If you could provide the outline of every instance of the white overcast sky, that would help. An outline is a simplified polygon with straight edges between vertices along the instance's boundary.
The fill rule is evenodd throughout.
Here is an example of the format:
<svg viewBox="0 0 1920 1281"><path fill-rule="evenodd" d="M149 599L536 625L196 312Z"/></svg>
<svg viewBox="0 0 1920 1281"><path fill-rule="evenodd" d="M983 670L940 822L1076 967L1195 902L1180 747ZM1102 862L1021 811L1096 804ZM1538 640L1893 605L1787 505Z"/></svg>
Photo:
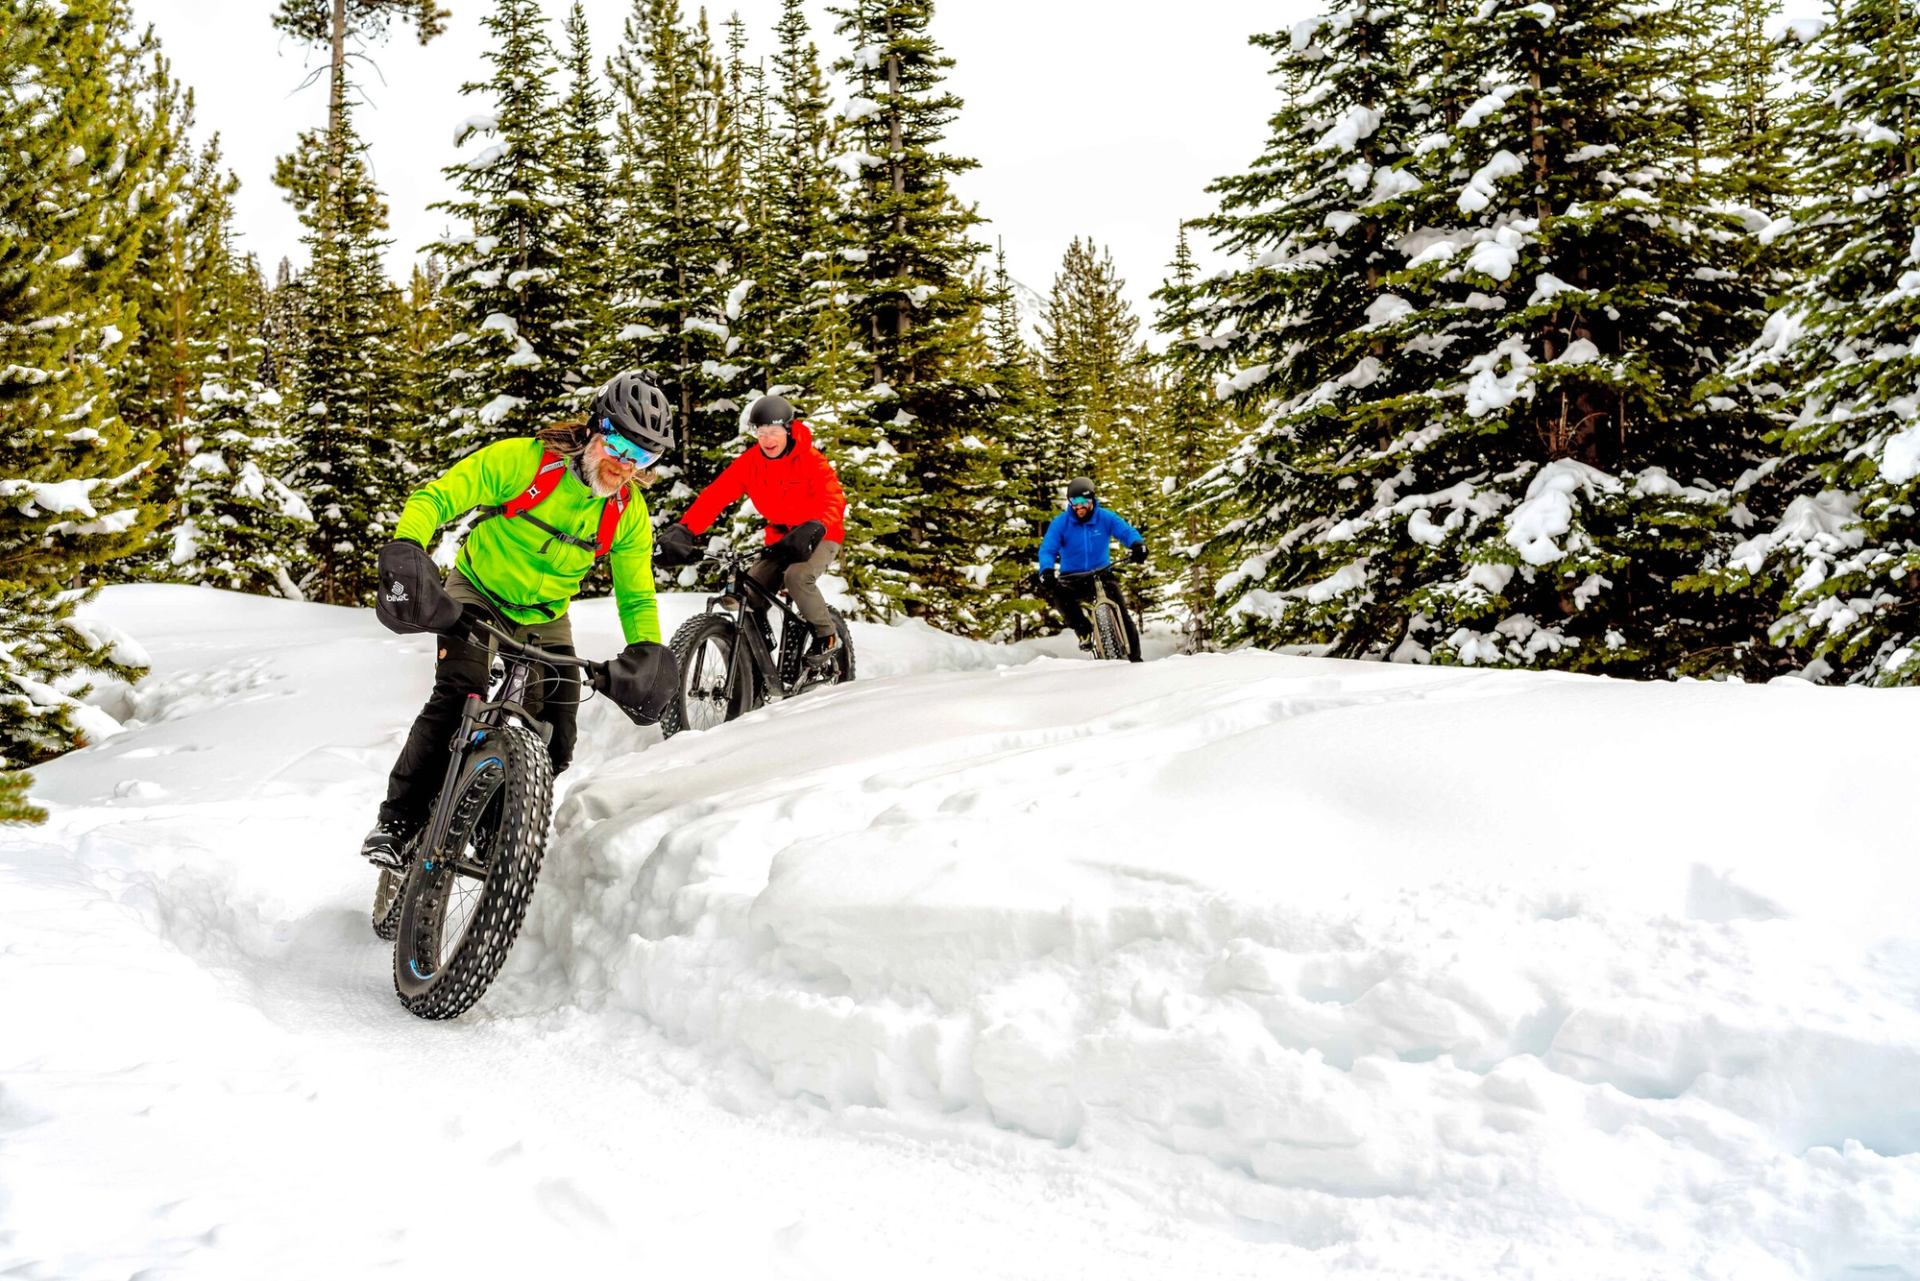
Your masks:
<svg viewBox="0 0 1920 1281"><path fill-rule="evenodd" d="M989 221L981 239L1004 239L1013 276L1044 294L1073 235L1089 236L1111 249L1144 322L1182 221L1211 211L1210 180L1250 165L1264 144L1266 120L1277 104L1266 55L1246 42L1255 31L1284 29L1318 9L1317 0L1196 0L1148 5L1134 0L948 0L934 11L933 35L956 62L948 84L966 101L946 145L981 162L957 187ZM290 150L297 132L324 117L324 84L299 85L323 57L279 36L269 23L275 0L132 0L136 19L154 25L179 79L195 90L198 139L219 132L227 162L243 180L237 217L245 248L259 254L268 273L283 254L302 262L298 223L270 179L275 157ZM366 51L378 67L358 66L366 100L357 117L391 213L390 272L400 278L446 220L426 207L449 192L439 170L460 155L452 145L454 125L488 105L459 95L460 82L483 77L485 0L441 0L454 14L448 33L424 49L404 32ZM779 0L737 0L707 8L715 29L734 10L746 21L753 57L770 55ZM632 0L586 0L598 60L613 49ZM809 0L816 40L829 57L838 47L822 0ZM567 0L543 0L557 45Z"/></svg>

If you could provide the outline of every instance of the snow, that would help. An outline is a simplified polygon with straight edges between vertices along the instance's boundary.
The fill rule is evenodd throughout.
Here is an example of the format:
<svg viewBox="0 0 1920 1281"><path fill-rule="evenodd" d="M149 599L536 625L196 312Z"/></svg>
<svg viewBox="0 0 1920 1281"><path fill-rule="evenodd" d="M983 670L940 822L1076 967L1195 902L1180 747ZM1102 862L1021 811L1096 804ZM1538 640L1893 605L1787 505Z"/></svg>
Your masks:
<svg viewBox="0 0 1920 1281"><path fill-rule="evenodd" d="M1483 166L1472 175L1456 202L1463 213L1476 213L1486 209L1493 199L1495 184L1501 180L1522 173L1523 165L1519 158L1509 151L1501 149Z"/></svg>
<svg viewBox="0 0 1920 1281"><path fill-rule="evenodd" d="M1361 328L1372 329L1390 325L1403 318L1414 313L1415 307L1406 299L1394 294L1382 294L1369 304L1364 313L1367 323Z"/></svg>
<svg viewBox="0 0 1920 1281"><path fill-rule="evenodd" d="M1371 207L1393 200L1422 188L1422 182L1405 168L1378 169L1374 176L1374 186L1362 207Z"/></svg>
<svg viewBox="0 0 1920 1281"><path fill-rule="evenodd" d="M1642 682L1235 653L1116 665L1080 661L1058 637L1006 649L948 638L922 624L854 627L862 680L665 743L590 702L527 926L493 992L458 1025L418 1024L391 1000L388 953L364 925L371 875L351 854L427 677L427 645L381 632L366 612L169 587L119 587L86 609L147 643L155 675L99 696L125 724L115 736L36 771L48 825L0 834L0 1272L25 1276L343 1276L424 1263L435 1275L712 1275L978 1278L1165 1277L1743 1278L1912 1274L1920 1265L1911 1207L1920 1203L1920 933L1906 807L1857 801L1908 795L1913 691ZM607 655L620 644L610 601L579 606L582 652ZM701 605L698 595L662 599L669 631ZM410 1157L402 1195L381 1171L396 1151ZM514 1230L475 1232L475 1206Z"/></svg>
<svg viewBox="0 0 1920 1281"><path fill-rule="evenodd" d="M1557 365L1568 366L1591 363L1599 359L1601 354L1593 342L1584 338L1572 340L1564 352L1551 363Z"/></svg>
<svg viewBox="0 0 1920 1281"><path fill-rule="evenodd" d="M506 419L514 410L526 403L524 398L502 393L491 400L478 411L478 418L481 423L488 426L494 426Z"/></svg>
<svg viewBox="0 0 1920 1281"><path fill-rule="evenodd" d="M492 133L498 129L498 117L492 113L480 113L468 116L456 126L453 137L453 145L457 147L461 145L475 132Z"/></svg>
<svg viewBox="0 0 1920 1281"><path fill-rule="evenodd" d="M1883 447L1879 470L1886 480L1895 484L1902 484L1920 475L1920 426L1910 426L1890 436ZM1911 418L1913 414L1911 406L1903 417Z"/></svg>
<svg viewBox="0 0 1920 1281"><path fill-rule="evenodd" d="M1349 107L1337 117L1310 149L1310 153L1329 151L1349 152L1355 150L1360 142L1372 136L1379 126L1382 117L1379 109L1362 104L1356 104Z"/></svg>
<svg viewBox="0 0 1920 1281"><path fill-rule="evenodd" d="M1570 533L1578 497L1620 491L1620 481L1586 464L1570 459L1558 459L1542 467L1530 482L1525 499L1506 517L1505 541L1531 566L1550 565L1567 554L1557 541Z"/></svg>

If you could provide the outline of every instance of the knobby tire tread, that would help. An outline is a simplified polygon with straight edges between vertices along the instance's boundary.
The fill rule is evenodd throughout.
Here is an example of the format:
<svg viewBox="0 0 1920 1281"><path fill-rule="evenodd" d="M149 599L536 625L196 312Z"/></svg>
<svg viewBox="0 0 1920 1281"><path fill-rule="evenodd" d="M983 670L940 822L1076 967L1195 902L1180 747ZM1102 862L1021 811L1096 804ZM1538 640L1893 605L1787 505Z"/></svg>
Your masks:
<svg viewBox="0 0 1920 1281"><path fill-rule="evenodd" d="M472 752L499 755L504 763L497 787L477 786L474 771L463 771L461 785L466 789L448 832L447 849L458 850L469 842L487 849L487 873L471 920L454 954L424 979L408 973L409 962L424 958L430 965L437 953L446 900L457 874L450 869L434 876L416 861L403 893L394 958L395 992L409 1011L425 1019L456 1018L480 998L497 975L523 923L546 849L552 802L552 776L549 755L539 736L524 726L512 725L494 731ZM483 824L497 813L491 831Z"/></svg>

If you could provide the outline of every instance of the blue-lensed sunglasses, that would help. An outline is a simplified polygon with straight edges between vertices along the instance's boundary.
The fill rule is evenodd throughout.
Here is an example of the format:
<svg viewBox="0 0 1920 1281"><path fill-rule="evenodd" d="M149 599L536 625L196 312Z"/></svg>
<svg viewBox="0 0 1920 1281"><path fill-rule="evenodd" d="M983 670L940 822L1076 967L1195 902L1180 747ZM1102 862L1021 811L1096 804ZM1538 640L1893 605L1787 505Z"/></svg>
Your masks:
<svg viewBox="0 0 1920 1281"><path fill-rule="evenodd" d="M664 451L656 449L648 449L618 431L610 420L602 417L600 428L603 441L608 451L638 467L648 467L660 458Z"/></svg>

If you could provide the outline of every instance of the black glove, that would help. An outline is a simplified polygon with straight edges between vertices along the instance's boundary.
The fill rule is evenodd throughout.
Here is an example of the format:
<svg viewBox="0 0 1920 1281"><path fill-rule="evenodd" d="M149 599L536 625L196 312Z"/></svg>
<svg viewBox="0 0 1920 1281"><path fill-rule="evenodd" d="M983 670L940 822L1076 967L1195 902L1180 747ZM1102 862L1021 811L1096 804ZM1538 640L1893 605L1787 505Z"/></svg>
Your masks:
<svg viewBox="0 0 1920 1281"><path fill-rule="evenodd" d="M647 725L655 724L678 691L679 681L677 665L671 650L657 642L638 642L628 646L614 660L591 669L590 680L594 690L608 696L634 724Z"/></svg>
<svg viewBox="0 0 1920 1281"><path fill-rule="evenodd" d="M1050 591L1057 585L1057 571L1053 568L1044 568L1039 571L1038 580L1042 589Z"/></svg>
<svg viewBox="0 0 1920 1281"><path fill-rule="evenodd" d="M388 543L379 551L376 613L381 623L393 632L404 634L425 632L444 633L452 631L462 618L462 607L445 591L440 574L423 547L410 541L400 540Z"/></svg>
<svg viewBox="0 0 1920 1281"><path fill-rule="evenodd" d="M672 566L691 564L702 559L703 551L697 544L695 536L685 524L675 523L662 530L655 541L654 559L663 565Z"/></svg>
<svg viewBox="0 0 1920 1281"><path fill-rule="evenodd" d="M1141 563L1147 559L1147 551L1144 540L1133 545L1129 551L1129 560L1133 563Z"/></svg>
<svg viewBox="0 0 1920 1281"><path fill-rule="evenodd" d="M799 564L809 559L817 549L825 534L825 525L819 521L807 521L790 529L780 540L768 546L767 554L787 565Z"/></svg>

